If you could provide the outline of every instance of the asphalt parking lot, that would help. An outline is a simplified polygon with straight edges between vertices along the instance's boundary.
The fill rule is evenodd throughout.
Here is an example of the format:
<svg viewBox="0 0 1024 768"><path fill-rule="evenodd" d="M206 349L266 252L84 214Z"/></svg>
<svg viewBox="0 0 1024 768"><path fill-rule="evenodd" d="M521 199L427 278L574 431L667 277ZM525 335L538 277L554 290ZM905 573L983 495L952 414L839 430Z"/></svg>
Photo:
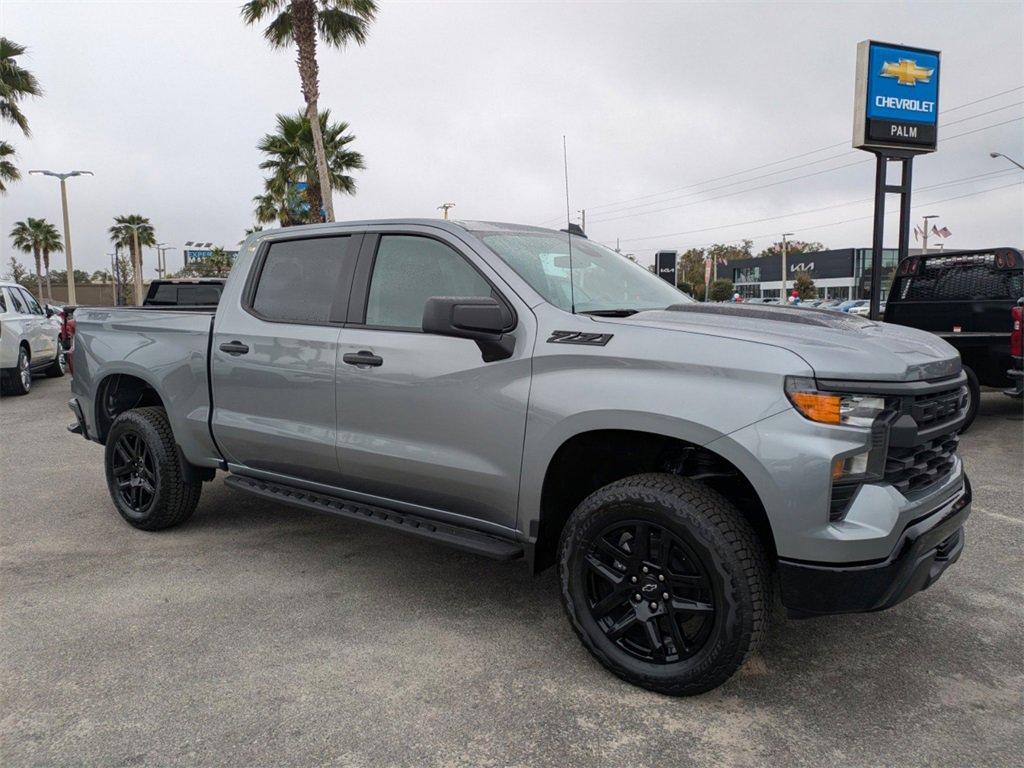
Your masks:
<svg viewBox="0 0 1024 768"><path fill-rule="evenodd" d="M69 380L38 379L30 396L0 400L0 557L2 561L0 761L3 765L197 765L478 766L1019 765L1024 749L1024 469L1024 425L1020 403L991 392L961 448L976 491L964 556L932 589L885 613L794 622L778 618L763 651L723 688L695 699L671 699L630 687L605 672L582 648L562 615L554 573L531 577L522 564L497 564L366 526L273 505L227 490L220 480L206 487L196 515L182 527L153 535L133 530L116 515L104 486L101 448L67 433Z"/></svg>

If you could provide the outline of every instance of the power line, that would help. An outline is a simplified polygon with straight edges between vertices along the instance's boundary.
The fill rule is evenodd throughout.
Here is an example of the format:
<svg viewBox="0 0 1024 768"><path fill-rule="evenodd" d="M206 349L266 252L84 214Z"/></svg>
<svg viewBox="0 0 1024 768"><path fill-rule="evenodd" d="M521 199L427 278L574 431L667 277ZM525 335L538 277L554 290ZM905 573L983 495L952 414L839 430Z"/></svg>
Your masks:
<svg viewBox="0 0 1024 768"><path fill-rule="evenodd" d="M632 213L627 213L594 220L595 223L614 221L637 216L663 212L680 208L687 207L776 186L828 173L863 164L871 159L863 157L853 162L777 181L708 198L700 199L656 209ZM949 141L957 138L993 128L1024 120L1024 115L994 124L981 127L943 138L942 141ZM724 185L707 191L712 191L734 185ZM835 159L847 156L845 153L828 159Z"/></svg>
<svg viewBox="0 0 1024 768"><path fill-rule="evenodd" d="M924 207L971 197L1013 187L1021 187L1024 182L1017 181L1012 183L974 192L941 199L925 201L914 204L912 208ZM820 229L858 221L872 219L874 214L864 215L816 225L802 226L801 231ZM777 236L777 231L753 236L747 236L725 241L726 243L744 240L755 240ZM654 236L634 239L625 239L621 242L630 242L640 240L656 239L663 236ZM898 208L886 211L885 216L900 212ZM690 246L695 248L706 247L715 243L707 243L702 245Z"/></svg>
<svg viewBox="0 0 1024 768"><path fill-rule="evenodd" d="M720 176L710 178L683 186L608 203L588 206L591 211L604 208L613 208L622 204L647 199L677 192L705 184L734 177L812 155L824 151L841 147L848 146L848 142L843 141L787 157ZM942 110L939 114L946 114L1011 93L1024 89L1024 85L1020 85L970 101L960 105ZM982 113L956 122L960 122L982 116L989 113ZM545 224L554 221L561 221L560 216L552 219L545 220ZM650 204L656 204L664 201L655 201ZM832 158L823 158L821 162Z"/></svg>
<svg viewBox="0 0 1024 768"><path fill-rule="evenodd" d="M810 214L873 201L873 196L855 200L782 214L743 221L738 221L697 229L638 238L627 238L621 242L633 242L679 236L720 229L725 229ZM946 181L918 188L917 191L926 191L949 186L953 186L980 179L1000 178L1020 173L1015 169L1004 169Z"/></svg>

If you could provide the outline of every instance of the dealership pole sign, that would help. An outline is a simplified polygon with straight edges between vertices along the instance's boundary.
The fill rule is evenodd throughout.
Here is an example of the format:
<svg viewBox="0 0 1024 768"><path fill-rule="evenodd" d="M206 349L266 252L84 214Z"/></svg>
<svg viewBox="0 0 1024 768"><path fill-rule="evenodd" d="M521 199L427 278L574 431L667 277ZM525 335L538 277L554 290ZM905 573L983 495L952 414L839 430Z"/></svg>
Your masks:
<svg viewBox="0 0 1024 768"><path fill-rule="evenodd" d="M656 253L655 259L656 271L657 275L670 284L676 286L676 279L677 259L678 255L677 251L660 251Z"/></svg>
<svg viewBox="0 0 1024 768"><path fill-rule="evenodd" d="M937 146L939 95L940 56L939 51L870 41L859 42L857 49L853 147L874 153L876 157L876 175L874 201L874 222L869 317L874 320L880 320L882 258L886 194L900 195L899 260L907 258L909 251L912 166L915 155L936 151ZM887 172L890 161L900 162L902 169L898 185L887 183Z"/></svg>
<svg viewBox="0 0 1024 768"><path fill-rule="evenodd" d="M940 56L936 51L862 40L857 49L854 140L853 146L860 149L907 150L917 153L934 152L937 144Z"/></svg>

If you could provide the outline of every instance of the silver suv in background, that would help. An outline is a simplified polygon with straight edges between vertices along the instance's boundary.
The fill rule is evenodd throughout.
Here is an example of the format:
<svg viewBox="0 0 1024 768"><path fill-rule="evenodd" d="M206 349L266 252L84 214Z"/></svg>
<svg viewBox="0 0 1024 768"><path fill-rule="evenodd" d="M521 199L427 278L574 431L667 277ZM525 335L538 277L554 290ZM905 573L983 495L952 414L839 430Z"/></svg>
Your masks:
<svg viewBox="0 0 1024 768"><path fill-rule="evenodd" d="M956 350L932 334L824 310L738 304L699 304L624 257L583 237L534 227L486 222L387 219L290 228L256 233L243 244L216 309L79 308L74 353L73 430L105 446L105 473L113 504L128 523L148 531L180 524L194 512L204 482L223 470L229 487L245 493L400 531L497 559L523 558L534 571L557 565L567 618L587 649L608 669L630 682L667 694L691 695L720 685L754 652L765 635L774 593L796 617L884 609L928 587L961 555L972 492L957 451L957 431L967 409L965 379Z"/></svg>
<svg viewBox="0 0 1024 768"><path fill-rule="evenodd" d="M50 377L61 377L66 373L66 362L60 342L60 324L51 320L52 310L43 307L29 291L14 282L0 282L0 386L5 394L25 395L31 390L33 374L44 373Z"/></svg>

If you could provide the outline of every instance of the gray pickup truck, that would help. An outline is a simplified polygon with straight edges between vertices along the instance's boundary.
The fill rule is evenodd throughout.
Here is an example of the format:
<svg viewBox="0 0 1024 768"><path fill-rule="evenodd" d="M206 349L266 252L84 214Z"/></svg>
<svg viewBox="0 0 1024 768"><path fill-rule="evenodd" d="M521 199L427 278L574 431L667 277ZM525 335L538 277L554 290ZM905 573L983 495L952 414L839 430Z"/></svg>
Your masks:
<svg viewBox="0 0 1024 768"><path fill-rule="evenodd" d="M534 227L469 221L391 220L318 225L255 233L243 244L216 311L81 307L77 313L71 430L104 445L106 478L116 510L132 525L148 531L176 525L192 515L204 483L221 470L236 491L378 525L498 559L523 558L534 571L557 565L565 611L582 642L603 665L629 682L672 695L700 693L723 683L763 640L776 594L792 616L886 609L932 584L962 552L972 493L956 447L967 404L966 382L956 350L933 334L827 311L693 302L650 272L587 238Z"/></svg>

